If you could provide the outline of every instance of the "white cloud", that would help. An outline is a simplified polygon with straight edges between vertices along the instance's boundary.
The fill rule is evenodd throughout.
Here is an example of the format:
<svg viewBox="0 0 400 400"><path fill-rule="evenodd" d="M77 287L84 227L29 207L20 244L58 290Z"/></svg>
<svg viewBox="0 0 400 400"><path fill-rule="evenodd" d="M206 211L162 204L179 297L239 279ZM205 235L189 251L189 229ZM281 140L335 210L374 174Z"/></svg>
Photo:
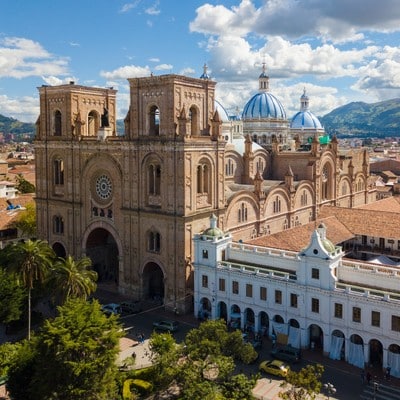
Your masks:
<svg viewBox="0 0 400 400"><path fill-rule="evenodd" d="M67 84L71 82L78 83L78 82L77 78L73 77L66 77L62 79L59 78L55 76L42 76L43 81L48 85L53 86L61 85L63 84Z"/></svg>
<svg viewBox="0 0 400 400"><path fill-rule="evenodd" d="M145 8L145 13L149 15L159 15L161 12L159 8L158 9L159 3L159 1L158 1L153 4L154 5L150 7L146 9Z"/></svg>
<svg viewBox="0 0 400 400"><path fill-rule="evenodd" d="M194 74L196 72L195 69L194 69L190 67L185 67L187 68L183 68L179 73L181 75L189 76Z"/></svg>
<svg viewBox="0 0 400 400"><path fill-rule="evenodd" d="M132 65L124 66L117 69L113 71L101 71L99 75L109 80L128 79L128 78L139 77L149 76L151 72L150 68L147 66L143 67Z"/></svg>
<svg viewBox="0 0 400 400"><path fill-rule="evenodd" d="M158 58L150 58L149 61L152 62L160 62L160 59Z"/></svg>
<svg viewBox="0 0 400 400"><path fill-rule="evenodd" d="M0 104L1 114L11 118L14 118L20 121L25 122L35 122L40 112L39 107L39 103L38 98L26 96L16 99L9 98L5 95L0 95Z"/></svg>
<svg viewBox="0 0 400 400"><path fill-rule="evenodd" d="M132 9L136 8L137 6L140 2L140 0L136 0L136 1L129 3L127 3L123 4L123 5L119 11L120 13L124 13L128 12Z"/></svg>
<svg viewBox="0 0 400 400"><path fill-rule="evenodd" d="M197 15L190 25L191 31L214 35L222 35L228 32L235 35L245 36L252 32L261 36L268 35L276 35L291 38L298 38L311 35L328 40L342 42L346 40L356 40L362 38L362 30L371 29L382 32L397 30L400 24L400 3L396 0L382 0L378 3L374 0L271 0L263 2L258 9L251 0L242 0L239 5L229 9L222 5L215 5L205 4L196 10Z"/></svg>
<svg viewBox="0 0 400 400"><path fill-rule="evenodd" d="M20 79L34 76L51 75L65 75L68 70L68 60L51 54L38 43L29 39L14 37L7 37L0 41L0 78L13 78Z"/></svg>
<svg viewBox="0 0 400 400"><path fill-rule="evenodd" d="M173 69L173 65L167 64L161 64L154 67L156 68L153 68L157 71L162 71L169 70Z"/></svg>

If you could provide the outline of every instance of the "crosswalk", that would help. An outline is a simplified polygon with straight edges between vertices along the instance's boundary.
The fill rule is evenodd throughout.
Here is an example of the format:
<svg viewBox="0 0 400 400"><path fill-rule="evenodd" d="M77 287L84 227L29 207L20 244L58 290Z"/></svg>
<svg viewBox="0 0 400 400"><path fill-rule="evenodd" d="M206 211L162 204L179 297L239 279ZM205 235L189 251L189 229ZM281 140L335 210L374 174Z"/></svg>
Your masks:
<svg viewBox="0 0 400 400"><path fill-rule="evenodd" d="M360 397L361 400L400 400L400 387L391 386L387 384L382 384L374 385L372 382L371 385L366 385L364 390Z"/></svg>

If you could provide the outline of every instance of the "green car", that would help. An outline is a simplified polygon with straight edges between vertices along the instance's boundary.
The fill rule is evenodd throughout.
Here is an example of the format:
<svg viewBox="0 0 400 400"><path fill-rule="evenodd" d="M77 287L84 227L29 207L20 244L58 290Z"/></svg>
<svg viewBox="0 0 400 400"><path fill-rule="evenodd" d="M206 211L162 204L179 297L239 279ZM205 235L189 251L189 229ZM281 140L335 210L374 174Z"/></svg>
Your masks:
<svg viewBox="0 0 400 400"><path fill-rule="evenodd" d="M287 376L289 369L289 367L283 362L279 360L268 360L260 363L259 370L272 375L283 377L283 378Z"/></svg>
<svg viewBox="0 0 400 400"><path fill-rule="evenodd" d="M165 331L174 332L178 330L179 325L177 321L164 320L160 320L153 323L153 328L156 330L161 330Z"/></svg>

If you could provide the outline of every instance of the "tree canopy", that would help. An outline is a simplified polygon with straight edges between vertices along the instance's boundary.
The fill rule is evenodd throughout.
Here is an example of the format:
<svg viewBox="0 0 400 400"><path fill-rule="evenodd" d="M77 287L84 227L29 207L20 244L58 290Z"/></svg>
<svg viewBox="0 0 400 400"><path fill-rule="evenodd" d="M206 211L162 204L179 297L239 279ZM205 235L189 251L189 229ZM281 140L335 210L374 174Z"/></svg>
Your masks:
<svg viewBox="0 0 400 400"><path fill-rule="evenodd" d="M299 372L289 371L286 380L282 386L287 389L279 394L280 397L285 400L298 400L315 399L317 394L320 393L322 385L321 379L324 368L321 364L314 365L308 365L300 370Z"/></svg>
<svg viewBox="0 0 400 400"><path fill-rule="evenodd" d="M21 233L21 237L34 238L36 235L36 212L35 205L31 203L26 205L26 209L19 212L18 218L10 223L10 227L17 228Z"/></svg>
<svg viewBox="0 0 400 400"><path fill-rule="evenodd" d="M176 344L172 336L168 334L153 334L150 340L150 345L156 370L156 386L164 388L175 383L181 388L180 400L226 399L252 399L252 390L256 382L256 377L248 378L242 374L234 375L235 361L250 362L256 360L257 354L251 345L244 342L240 331L228 332L224 321L210 321L202 322L198 329L193 329L188 333L184 342L180 345ZM236 397L231 397L234 392Z"/></svg>
<svg viewBox="0 0 400 400"><path fill-rule="evenodd" d="M119 350L119 339L122 334L122 329L115 316L106 317L97 301L87 302L81 299L70 299L63 306L59 307L59 316L52 320L47 320L38 335L24 345L18 353L17 360L9 369L8 373L9 379L7 387L14 400L30 399L35 400L71 400L88 400L111 399L116 397L116 378L117 370L115 361ZM24 388L20 388L22 381Z"/></svg>

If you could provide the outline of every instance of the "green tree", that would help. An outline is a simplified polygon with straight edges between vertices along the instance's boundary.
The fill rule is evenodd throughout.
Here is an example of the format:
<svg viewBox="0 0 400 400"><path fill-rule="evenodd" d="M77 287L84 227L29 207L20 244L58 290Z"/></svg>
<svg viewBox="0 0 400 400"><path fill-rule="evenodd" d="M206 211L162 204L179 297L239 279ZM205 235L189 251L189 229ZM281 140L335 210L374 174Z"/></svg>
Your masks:
<svg viewBox="0 0 400 400"><path fill-rule="evenodd" d="M17 357L20 346L21 348L21 343L18 342L14 343L7 342L0 345L0 377L3 376L7 376L9 368L14 364L15 364Z"/></svg>
<svg viewBox="0 0 400 400"><path fill-rule="evenodd" d="M22 314L23 310L23 304L26 298L26 292L23 287L19 285L15 275L9 272L2 268L0 268L0 322L5 324L9 324L10 322L19 320Z"/></svg>
<svg viewBox="0 0 400 400"><path fill-rule="evenodd" d="M78 297L86 300L96 290L97 272L90 269L92 262L89 257L85 257L77 261L75 261L70 255L66 258L59 258L54 264L52 268L52 279L55 283L56 291L60 291L63 301L67 300L69 298L73 298Z"/></svg>
<svg viewBox="0 0 400 400"><path fill-rule="evenodd" d="M47 242L40 240L29 240L25 242L14 243L8 253L11 270L15 272L22 283L28 292L28 341L31 336L31 293L35 282L43 283L47 277L52 263L55 258L55 254L54 252Z"/></svg>
<svg viewBox="0 0 400 400"><path fill-rule="evenodd" d="M287 390L278 394L283 400L298 400L315 399L317 394L320 393L322 385L321 380L324 367L319 364L314 365L308 365L300 370L299 372L289 371L285 381L282 385Z"/></svg>
<svg viewBox="0 0 400 400"><path fill-rule="evenodd" d="M21 173L16 176L17 181L17 185L16 186L17 190L21 193L34 193L35 191L35 186L24 178Z"/></svg>
<svg viewBox="0 0 400 400"><path fill-rule="evenodd" d="M238 329L233 332L228 332L225 322L222 320L210 320L205 322L204 322L196 329L191 330L186 336L185 343L187 350L192 356L190 357L204 359L210 355L221 355L230 356L245 363L249 363L253 361L257 358L257 353L250 343L244 343L242 334Z"/></svg>
<svg viewBox="0 0 400 400"><path fill-rule="evenodd" d="M8 389L12 398L16 400L28 399L35 400L88 400L111 399L116 398L116 379L117 375L116 358L119 351L119 340L123 332L116 316L107 317L101 310L100 304L96 301L88 302L81 299L71 299L58 308L59 316L52 320L47 320L38 335L33 337L29 344L28 353L29 357L19 351L20 357L9 370L9 382ZM25 387L25 392L21 394L21 388L17 385L18 379L22 379ZM27 378L22 375L27 372Z"/></svg>
<svg viewBox="0 0 400 400"><path fill-rule="evenodd" d="M159 334L152 334L150 341L150 347L153 353L153 359L156 364L156 382L158 386L164 388L176 381L181 389L180 399L184 400L225 399L232 399L231 391L238 393L236 398L244 400L253 398L251 393L255 383L255 378L248 379L242 375L233 375L235 367L235 360L255 360L257 354L251 345L244 342L240 331L228 332L224 320L214 321L210 320L202 323L197 329L192 329L187 335L183 344L177 345L171 335ZM244 357L245 352L251 353L249 357Z"/></svg>
<svg viewBox="0 0 400 400"><path fill-rule="evenodd" d="M36 235L36 210L35 205L30 203L26 205L26 210L21 211L17 219L11 222L9 226L12 228L17 228L21 232L21 236L30 238L34 238Z"/></svg>

